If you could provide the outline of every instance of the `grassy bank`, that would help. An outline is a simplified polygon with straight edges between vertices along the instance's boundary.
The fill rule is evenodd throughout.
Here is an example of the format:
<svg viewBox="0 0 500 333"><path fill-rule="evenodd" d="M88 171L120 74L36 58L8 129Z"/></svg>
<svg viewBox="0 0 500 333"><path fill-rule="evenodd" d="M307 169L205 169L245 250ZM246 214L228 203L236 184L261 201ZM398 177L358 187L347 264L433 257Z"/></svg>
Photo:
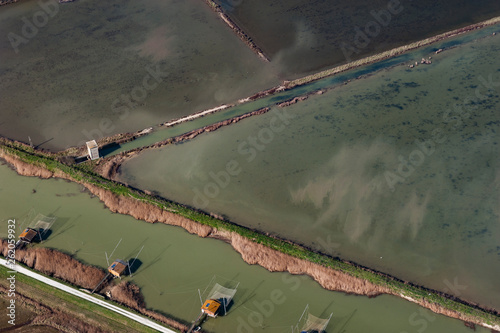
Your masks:
<svg viewBox="0 0 500 333"><path fill-rule="evenodd" d="M481 308L472 303L468 303L449 295L409 283L396 278L338 258L333 258L321 253L315 252L305 247L240 226L233 223L215 218L203 212L157 197L148 194L102 177L92 171L91 165L87 164L70 166L63 163L51 154L37 151L23 144L1 139L0 144L0 149L8 155L15 156L22 161L43 168L52 172L62 174L76 181L91 184L107 190L119 196L130 197L177 214L201 224L209 226L215 229L234 232L252 241L290 256L301 259L343 272L350 275L390 289L394 295L410 298L420 304L429 303L458 313L462 319L473 322L485 324L491 327L500 326L500 318L497 312Z"/></svg>
<svg viewBox="0 0 500 333"><path fill-rule="evenodd" d="M16 275L16 292L20 295L30 298L38 303L51 309L58 309L71 316L89 322L99 323L100 328L106 331L125 332L142 332L147 333L156 331L140 324L130 319L98 305L84 300L41 282L18 272ZM0 266L0 285L7 286L8 269L4 266Z"/></svg>

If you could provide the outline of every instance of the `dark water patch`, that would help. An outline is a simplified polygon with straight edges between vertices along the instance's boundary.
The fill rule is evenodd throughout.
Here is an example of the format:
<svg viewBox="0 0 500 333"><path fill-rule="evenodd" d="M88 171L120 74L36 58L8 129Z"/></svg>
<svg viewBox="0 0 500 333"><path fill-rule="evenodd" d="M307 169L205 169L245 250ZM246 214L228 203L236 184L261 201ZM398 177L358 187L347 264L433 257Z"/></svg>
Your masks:
<svg viewBox="0 0 500 333"><path fill-rule="evenodd" d="M352 81L363 78L366 78L382 70L388 70L404 62L418 60L424 57L428 57L430 52L434 50L442 49L440 42L436 46L426 47L389 59L341 73L341 74L315 81L303 86L299 86L283 92L275 94L269 97L265 97L249 103L231 108L229 110L217 113L191 122L188 127L185 122L180 127L192 129L201 127L208 124L227 119L231 116L241 115L241 114L288 100L294 96L298 96L324 89L328 89L335 88ZM168 130L159 130L153 135L144 136L136 142L125 144L118 152L152 144L166 139L172 137L170 129ZM489 27L456 37L459 44L464 44L479 40L491 35L494 32L500 31L500 25ZM427 92L421 92L412 98L406 97L408 101L417 101L421 96L426 96ZM374 93L373 98L382 98L378 93ZM450 78L450 82L455 83L455 79ZM407 68L406 72L410 73L413 71ZM389 78L383 78L384 82L390 80ZM182 132L173 130L177 135ZM423 72L419 68L416 72ZM360 103L357 100L352 103ZM346 107L343 103L342 108ZM190 130L186 129L183 133ZM207 119L213 119L211 122Z"/></svg>
<svg viewBox="0 0 500 333"><path fill-rule="evenodd" d="M393 104L386 104L385 107L390 108L396 108L400 110L403 110L403 107L401 105ZM407 124L403 122L403 125Z"/></svg>
<svg viewBox="0 0 500 333"><path fill-rule="evenodd" d="M43 144L43 148L59 149L118 133L132 132L182 116L235 100L279 83L278 72L271 64L264 64L234 36L207 6L196 1L153 1L125 2L88 0L59 5L57 14L48 21L28 43L20 45L16 54L5 32L0 40L0 92L3 119L9 124L0 126L0 135L24 141L30 136L35 144ZM0 16L0 30L21 34L23 16L30 18L39 8L36 1L24 0L14 5L3 7ZM163 75L158 83L148 75L158 69ZM145 76L148 80L150 89L143 86ZM130 97L130 104L121 96Z"/></svg>
<svg viewBox="0 0 500 333"><path fill-rule="evenodd" d="M306 73L389 49L500 15L500 2L493 0L484 0L480 2L469 0L454 1L450 0L436 2L431 0L417 1L397 0L391 13L388 7L391 2L383 0L372 1L366 0L358 0L346 2L291 0L275 0L271 2L265 0L241 1L217 0L233 20L238 23L253 40L274 60L278 59L289 73ZM446 42L445 47L452 47L460 44L456 41Z"/></svg>
<svg viewBox="0 0 500 333"><path fill-rule="evenodd" d="M422 86L418 83L414 82L407 82L403 83L406 88L414 88Z"/></svg>

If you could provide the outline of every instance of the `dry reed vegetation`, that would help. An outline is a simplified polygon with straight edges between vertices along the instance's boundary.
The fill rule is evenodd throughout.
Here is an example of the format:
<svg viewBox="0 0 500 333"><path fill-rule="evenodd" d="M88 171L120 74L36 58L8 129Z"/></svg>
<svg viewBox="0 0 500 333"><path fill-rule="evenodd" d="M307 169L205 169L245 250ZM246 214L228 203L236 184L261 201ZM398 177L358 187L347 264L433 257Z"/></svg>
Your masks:
<svg viewBox="0 0 500 333"><path fill-rule="evenodd" d="M295 258L251 241L233 232L217 231L209 226L203 225L155 206L134 199L116 195L94 185L84 184L90 192L98 197L111 211L132 216L137 219L152 223L159 222L182 227L190 233L205 237L209 236L223 240L231 244L235 250L241 254L244 261L250 264L257 264L271 271L287 271L293 274L308 274L322 285L325 289L372 296L391 292L389 288L375 285L365 280L353 277L349 275L308 261ZM19 173L28 176L39 174L36 166L30 165L11 157L7 159L16 169Z"/></svg>
<svg viewBox="0 0 500 333"><path fill-rule="evenodd" d="M90 323L88 318L83 320L67 313L63 310L50 307L26 295L18 289L16 292L16 302L17 306L24 307L36 315L27 322L17 326L18 330L20 326L25 327L35 327L46 326L51 327L61 332L70 333L78 332L99 333L103 333L108 331L99 328L99 323L92 321ZM0 294L7 294L9 289L2 285L0 285Z"/></svg>
<svg viewBox="0 0 500 333"><path fill-rule="evenodd" d="M89 289L93 289L101 280L106 274L101 269L83 264L68 255L53 249L28 247L27 249L16 249L16 260L21 263L27 266L45 274L63 280L79 287ZM116 285L111 284L106 286L102 291L103 294L108 290L111 294L111 299L132 309L144 315L183 332L187 331L188 327L184 324L176 320L167 317L146 308L146 304L142 295L139 287L127 281L123 281ZM38 317L31 323L34 325L47 325L61 330L65 332L69 331L74 332L102 332L98 329L81 321L75 319L71 316L55 309L40 305L38 302L31 300L38 312L42 311L43 316ZM8 243L4 240L0 240L0 253L5 256L8 250ZM31 299L25 297L27 302Z"/></svg>
<svg viewBox="0 0 500 333"><path fill-rule="evenodd" d="M270 249L260 244L257 244L235 233L231 233L231 244L235 250L241 254L244 261L250 264L257 264L271 271L288 272L292 274L306 274L310 276L320 284L324 288L328 290L339 291L361 295L374 296L385 293L392 294L392 291L388 288L373 284L365 280L351 276L345 273L303 260L291 257L278 251Z"/></svg>
<svg viewBox="0 0 500 333"><path fill-rule="evenodd" d="M139 287L126 281L122 281L122 282L114 286L106 289L111 293L112 299L149 317L166 324L170 327L180 330L182 332L186 332L188 329L187 325L183 324L178 321L164 316L158 313L151 310L146 309L146 305L144 301L144 298L140 291Z"/></svg>
<svg viewBox="0 0 500 333"><path fill-rule="evenodd" d="M491 325L474 316L447 309L441 305L428 301L422 297L414 298L406 296L388 286L373 283L364 279L355 277L343 272L286 254L255 242L232 231L216 229L165 210L150 203L147 203L135 198L115 194L99 186L78 181L93 194L99 197L111 211L132 216L151 223L158 222L182 227L191 233L204 237L211 237L223 240L231 244L236 251L241 254L244 261L250 264L257 264L271 271L283 271L295 274L306 274L310 276L326 289L368 296L376 296L384 293L398 296L432 310L437 313L444 314L450 317L496 329L500 329L496 323ZM39 167L22 161L0 150L0 156L13 165L19 174L27 176L52 177L60 177L74 181L71 177L61 172L51 173L42 172L43 167ZM160 315L144 308L138 307L138 311L154 318L157 315L164 318ZM126 290L122 291L123 295L134 291L126 286ZM376 275L385 276L381 273L371 272ZM477 305L469 304L468 305L477 309ZM436 295L442 293L431 291Z"/></svg>
<svg viewBox="0 0 500 333"><path fill-rule="evenodd" d="M16 260L24 264L29 267L34 269L47 275L55 277L81 287L89 289L93 289L105 275L101 269L85 265L68 255L61 252L50 249L36 247L38 248L17 249L15 255ZM8 243L4 240L0 240L0 251L4 257L7 255L8 247Z"/></svg>

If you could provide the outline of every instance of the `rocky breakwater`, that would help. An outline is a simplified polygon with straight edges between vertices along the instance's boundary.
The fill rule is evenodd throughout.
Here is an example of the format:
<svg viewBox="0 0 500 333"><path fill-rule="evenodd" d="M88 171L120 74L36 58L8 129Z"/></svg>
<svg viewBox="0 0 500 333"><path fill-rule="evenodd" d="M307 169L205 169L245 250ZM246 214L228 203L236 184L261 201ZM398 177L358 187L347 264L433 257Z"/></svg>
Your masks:
<svg viewBox="0 0 500 333"><path fill-rule="evenodd" d="M20 0L0 0L0 6L9 4L18 2Z"/></svg>
<svg viewBox="0 0 500 333"><path fill-rule="evenodd" d="M268 63L270 60L258 45L237 25L223 10L220 5L219 5L212 0L204 0L214 12L216 12L219 16L231 29L251 50L259 56L259 58Z"/></svg>

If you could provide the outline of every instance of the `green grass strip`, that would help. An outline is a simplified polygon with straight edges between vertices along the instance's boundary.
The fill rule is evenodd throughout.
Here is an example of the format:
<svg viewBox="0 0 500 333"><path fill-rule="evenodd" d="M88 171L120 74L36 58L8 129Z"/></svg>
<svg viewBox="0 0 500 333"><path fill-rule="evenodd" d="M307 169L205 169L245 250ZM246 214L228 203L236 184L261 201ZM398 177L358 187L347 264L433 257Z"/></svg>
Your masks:
<svg viewBox="0 0 500 333"><path fill-rule="evenodd" d="M16 273L16 284L19 283L27 285L37 289L44 293L46 296L50 296L53 303L54 299L61 300L60 304L68 303L74 305L78 310L78 315L82 312L87 312L87 314L93 314L102 319L105 325L112 329L123 329L124 326L137 331L137 332L152 333L157 331L108 309L65 292L65 291L55 288L33 278L20 273ZM8 273L9 269L3 266L0 266L0 279L5 280L10 274ZM131 311L130 309L115 303L104 300L101 300L120 307L127 311ZM72 287L71 285L60 280L55 280L66 285ZM43 300L39 300L40 304L45 304ZM24 267L31 270L28 266L22 265ZM70 313L75 312L70 309ZM27 295L25 296L32 297L31 295ZM21 265L20 263L16 263L17 265Z"/></svg>

